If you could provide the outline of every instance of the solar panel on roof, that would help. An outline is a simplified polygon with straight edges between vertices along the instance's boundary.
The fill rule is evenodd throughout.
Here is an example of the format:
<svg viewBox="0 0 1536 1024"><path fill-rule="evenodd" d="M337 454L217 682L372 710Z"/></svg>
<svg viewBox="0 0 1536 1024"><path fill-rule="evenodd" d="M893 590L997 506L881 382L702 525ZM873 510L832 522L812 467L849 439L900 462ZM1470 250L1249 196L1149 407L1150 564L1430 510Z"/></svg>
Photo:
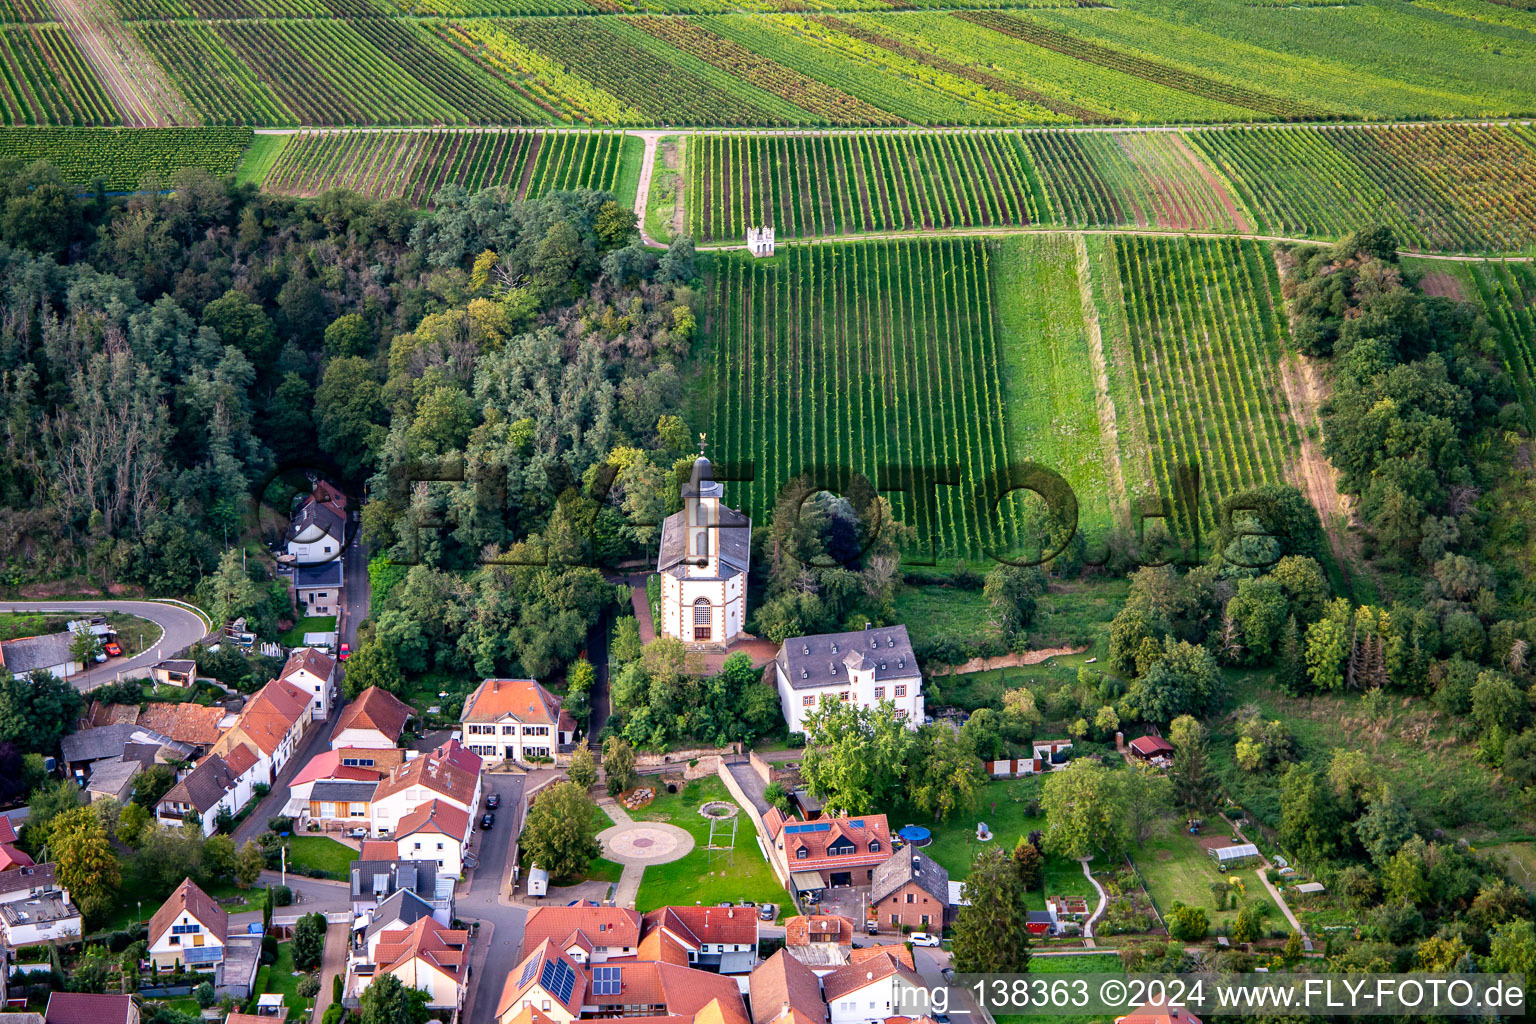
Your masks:
<svg viewBox="0 0 1536 1024"><path fill-rule="evenodd" d="M616 995L620 993L621 987L621 973L618 967L600 967L593 968L593 986L592 990L594 995Z"/></svg>
<svg viewBox="0 0 1536 1024"><path fill-rule="evenodd" d="M861 829L865 827L865 823L864 819L852 819L849 823L851 827Z"/></svg>
<svg viewBox="0 0 1536 1024"><path fill-rule="evenodd" d="M575 974L563 960L550 960L545 962L539 983L562 1003L569 1001L574 987Z"/></svg>
<svg viewBox="0 0 1536 1024"><path fill-rule="evenodd" d="M539 960L531 958L525 966L518 982L518 988L526 986L532 978L539 965Z"/></svg>

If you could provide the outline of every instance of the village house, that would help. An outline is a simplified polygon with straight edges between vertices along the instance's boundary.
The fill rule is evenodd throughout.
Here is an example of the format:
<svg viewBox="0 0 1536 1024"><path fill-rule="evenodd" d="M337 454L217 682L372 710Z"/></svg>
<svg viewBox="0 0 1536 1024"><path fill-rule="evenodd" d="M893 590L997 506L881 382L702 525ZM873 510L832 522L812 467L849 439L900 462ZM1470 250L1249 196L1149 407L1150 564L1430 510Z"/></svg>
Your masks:
<svg viewBox="0 0 1536 1024"><path fill-rule="evenodd" d="M366 832L370 829L372 802L379 785L378 780L357 780L331 779L316 781L311 786L303 816L306 822L319 825L325 831L362 829Z"/></svg>
<svg viewBox="0 0 1536 1024"><path fill-rule="evenodd" d="M780 868L780 876L788 878L796 894L850 886L866 886L873 880L874 869L892 856L888 822L884 814L820 818L812 823L787 819L777 808L771 808L763 819L769 831L770 852Z"/></svg>
<svg viewBox="0 0 1536 1024"><path fill-rule="evenodd" d="M919 976L895 955L888 951L881 951L876 955L841 967L821 979L823 996L828 1007L830 1024L882 1024L886 1019L900 1014L903 1004L897 1000L897 987L902 981L916 988L923 988L925 984Z"/></svg>
<svg viewBox="0 0 1536 1024"><path fill-rule="evenodd" d="M49 996L44 1015L46 1024L139 1024L141 1017L139 1008L132 995L52 992Z"/></svg>
<svg viewBox="0 0 1536 1024"><path fill-rule="evenodd" d="M91 772L84 791L88 802L104 799L114 799L122 803L129 801L134 791L136 777L144 767L138 761L120 758L97 761L92 764Z"/></svg>
<svg viewBox="0 0 1536 1024"><path fill-rule="evenodd" d="M83 670L84 666L70 650L76 635L67 631L15 639L0 642L0 667L6 668L13 676L23 677L34 671L44 671L62 681Z"/></svg>
<svg viewBox="0 0 1536 1024"><path fill-rule="evenodd" d="M137 716L137 724L180 742L193 746L199 754L212 748L222 735L226 717L232 725L236 717L222 707L187 703L151 702Z"/></svg>
<svg viewBox="0 0 1536 1024"><path fill-rule="evenodd" d="M293 588L295 605L299 614L303 616L333 616L338 614L344 583L344 564L341 559L321 564L296 567L293 572Z"/></svg>
<svg viewBox="0 0 1536 1024"><path fill-rule="evenodd" d="M552 948L583 964L595 964L618 958L636 958L645 919L636 910L602 906L583 899L570 906L542 906L529 913L524 927L522 950L532 950L547 940L552 943Z"/></svg>
<svg viewBox="0 0 1536 1024"><path fill-rule="evenodd" d="M624 1017L666 1018L669 1024L750 1024L738 985L734 980L678 963L637 960L621 960L585 966L557 949L548 939L529 950L505 980L495 1014L496 1024L537 1024L540 1020L561 1024L581 1019Z"/></svg>
<svg viewBox="0 0 1536 1024"><path fill-rule="evenodd" d="M370 687L362 692L341 711L331 742L332 750L343 748L395 749L413 712L412 708L388 692L376 687Z"/></svg>
<svg viewBox="0 0 1536 1024"><path fill-rule="evenodd" d="M278 677L309 696L311 700L311 716L314 721L326 721L336 695L335 671L336 659L315 648L300 648L292 652Z"/></svg>
<svg viewBox="0 0 1536 1024"><path fill-rule="evenodd" d="M466 699L460 719L466 744L471 751L489 760L523 762L551 760L560 749L573 743L577 726L575 720L561 708L560 700L532 679L487 679Z"/></svg>
<svg viewBox="0 0 1536 1024"><path fill-rule="evenodd" d="M307 496L293 515L284 539L285 553L284 561L301 566L339 561L345 545L346 499L335 487L323 482L317 482L314 491Z"/></svg>
<svg viewBox="0 0 1536 1024"><path fill-rule="evenodd" d="M789 955L817 973L827 973L849 961L856 924L852 919L837 914L814 914L790 917L784 921L785 937L785 949Z"/></svg>
<svg viewBox="0 0 1536 1024"><path fill-rule="evenodd" d="M97 762L109 760L134 760L145 766L158 763L175 765L194 758L198 751L194 745L179 742L143 726L124 722L95 728L82 729L62 738L60 744L62 757L68 770L83 783Z"/></svg>
<svg viewBox="0 0 1536 1024"><path fill-rule="evenodd" d="M872 708L883 702L893 703L895 717L915 729L923 723L925 714L921 675L905 625L790 638L781 645L775 660L775 677L783 714L790 732L804 732L806 720L822 700L850 702L859 707Z"/></svg>
<svg viewBox="0 0 1536 1024"><path fill-rule="evenodd" d="M663 520L656 570L661 580L660 618L655 627L661 636L679 639L693 647L726 647L742 635L747 617L747 578L750 565L751 520L748 516L723 504L723 486L714 480L710 461L701 454L694 462L689 482L681 487L683 509Z"/></svg>
<svg viewBox="0 0 1536 1024"><path fill-rule="evenodd" d="M688 965L722 974L746 974L756 965L760 921L754 908L687 906L667 906L647 913L644 918L638 958L642 960L666 960L673 963L677 951L684 953Z"/></svg>
<svg viewBox="0 0 1536 1024"><path fill-rule="evenodd" d="M421 918L405 928L380 930L373 939L366 957L349 958L344 1000L359 999L374 980L385 975L393 975L408 989L418 989L427 993L427 1010L452 1014L462 1009L467 989L469 970L469 932L444 926L429 916Z"/></svg>
<svg viewBox="0 0 1536 1024"><path fill-rule="evenodd" d="M294 817L300 817L309 813L310 797L316 784L327 781L364 781L376 784L381 781L387 772L371 766L343 765L341 755L338 751L331 750L318 753L308 761L289 782L289 797L284 808L284 814Z"/></svg>
<svg viewBox="0 0 1536 1024"><path fill-rule="evenodd" d="M445 801L433 799L422 804L399 821L393 837L400 859L435 860L440 873L450 876L462 875L464 854L470 840L473 824L471 813Z"/></svg>
<svg viewBox="0 0 1536 1024"><path fill-rule="evenodd" d="M914 930L942 930L953 916L949 906L949 878L945 869L919 850L911 847L888 859L875 868L870 893L870 908L878 924L900 930L904 927Z"/></svg>
<svg viewBox="0 0 1536 1024"><path fill-rule="evenodd" d="M1170 763L1174 752L1172 744L1160 736L1152 735L1145 735L1129 742L1128 753L1133 759L1159 766L1165 766Z"/></svg>
<svg viewBox="0 0 1536 1024"><path fill-rule="evenodd" d="M188 878L172 893L151 918L147 932L148 958L158 973L171 973L179 966L188 971L215 975L215 985L222 968L228 935L228 912Z"/></svg>
<svg viewBox="0 0 1536 1024"><path fill-rule="evenodd" d="M432 908L433 916L440 924L451 925L454 919L453 891L456 877L439 873L434 860L400 860L393 842L370 840L362 843L358 860L352 862L350 870L350 899L353 917L372 917L376 910L399 892L408 891Z"/></svg>
<svg viewBox="0 0 1536 1024"><path fill-rule="evenodd" d="M827 1024L829 1013L822 996L820 979L812 969L793 955L788 945L752 971L749 984L752 1024Z"/></svg>
<svg viewBox="0 0 1536 1024"><path fill-rule="evenodd" d="M246 703L238 718L215 745L212 752L228 758L238 746L249 746L256 757L256 781L270 785L297 749L299 742L312 721L311 695L282 680L274 680L268 683Z"/></svg>
<svg viewBox="0 0 1536 1024"><path fill-rule="evenodd" d="M477 808L481 797L480 757L452 739L436 748L404 763L382 779L373 796L372 809L373 834L381 836L392 836L401 821L423 804L434 799L441 800L472 814Z"/></svg>
<svg viewBox="0 0 1536 1024"><path fill-rule="evenodd" d="M82 933L82 918L78 909L72 904L68 890L58 887L54 863L18 865L0 873L0 933L6 946L16 947L47 942L78 940Z"/></svg>
<svg viewBox="0 0 1536 1024"><path fill-rule="evenodd" d="M154 684L188 688L195 687L197 680L196 662L189 659L174 659L159 662L150 669L151 680Z"/></svg>
<svg viewBox="0 0 1536 1024"><path fill-rule="evenodd" d="M258 759L249 747L241 745L231 750L227 757L210 754L166 792L155 808L155 816L161 823L175 827L187 820L189 815L196 815L204 836L212 836L217 830L217 822L222 810L234 816L255 796L255 786L258 781Z"/></svg>

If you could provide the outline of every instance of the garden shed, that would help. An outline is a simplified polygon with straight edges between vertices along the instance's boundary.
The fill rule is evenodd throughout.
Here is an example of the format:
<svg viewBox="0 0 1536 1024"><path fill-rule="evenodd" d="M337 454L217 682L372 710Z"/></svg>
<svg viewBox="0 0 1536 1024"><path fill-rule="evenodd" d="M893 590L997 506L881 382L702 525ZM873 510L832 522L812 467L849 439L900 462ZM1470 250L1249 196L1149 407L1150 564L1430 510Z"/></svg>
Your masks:
<svg viewBox="0 0 1536 1024"><path fill-rule="evenodd" d="M1225 870L1232 868L1242 867L1260 860L1261 856L1256 846L1251 843L1236 843L1231 846L1210 848L1209 852L1216 860L1220 869Z"/></svg>

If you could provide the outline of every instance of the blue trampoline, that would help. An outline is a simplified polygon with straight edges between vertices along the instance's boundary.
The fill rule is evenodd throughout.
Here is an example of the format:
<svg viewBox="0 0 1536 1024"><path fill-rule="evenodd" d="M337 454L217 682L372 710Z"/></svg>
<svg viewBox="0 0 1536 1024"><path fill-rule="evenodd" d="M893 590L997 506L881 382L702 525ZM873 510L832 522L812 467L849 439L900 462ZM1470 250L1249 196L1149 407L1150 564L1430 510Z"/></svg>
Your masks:
<svg viewBox="0 0 1536 1024"><path fill-rule="evenodd" d="M915 847L924 847L932 842L930 829L913 825L906 825L899 830L898 835L905 842Z"/></svg>

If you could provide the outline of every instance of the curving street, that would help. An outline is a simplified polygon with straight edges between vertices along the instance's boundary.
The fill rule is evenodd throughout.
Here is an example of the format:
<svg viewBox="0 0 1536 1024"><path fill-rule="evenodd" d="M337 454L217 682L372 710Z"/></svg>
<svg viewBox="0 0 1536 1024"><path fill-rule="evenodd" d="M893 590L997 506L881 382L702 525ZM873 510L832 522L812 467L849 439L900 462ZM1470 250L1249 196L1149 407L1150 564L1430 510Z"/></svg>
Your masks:
<svg viewBox="0 0 1536 1024"><path fill-rule="evenodd" d="M134 615L160 626L162 636L141 654L125 659L113 659L70 677L70 682L82 692L113 682L120 678L146 678L152 666L202 639L208 631L205 621L187 607L151 601L105 600L27 601L0 603L0 612L76 613L82 615L116 612Z"/></svg>

